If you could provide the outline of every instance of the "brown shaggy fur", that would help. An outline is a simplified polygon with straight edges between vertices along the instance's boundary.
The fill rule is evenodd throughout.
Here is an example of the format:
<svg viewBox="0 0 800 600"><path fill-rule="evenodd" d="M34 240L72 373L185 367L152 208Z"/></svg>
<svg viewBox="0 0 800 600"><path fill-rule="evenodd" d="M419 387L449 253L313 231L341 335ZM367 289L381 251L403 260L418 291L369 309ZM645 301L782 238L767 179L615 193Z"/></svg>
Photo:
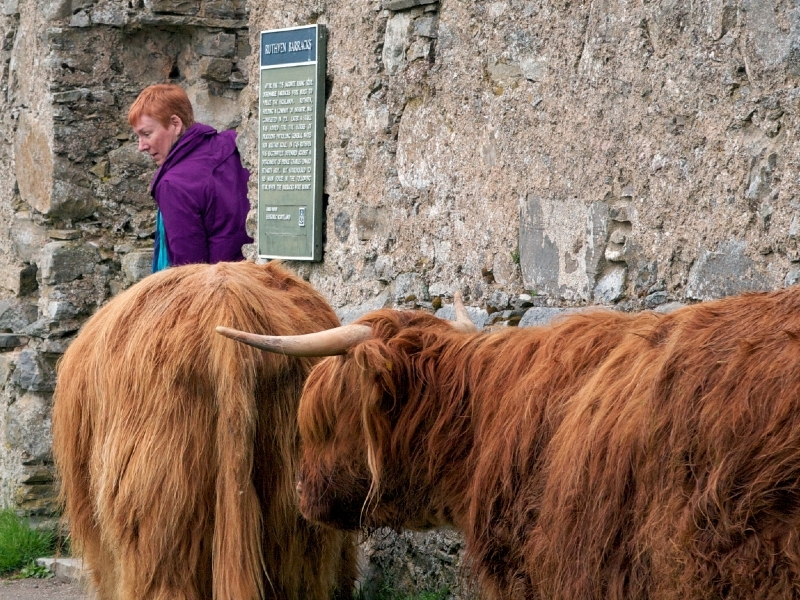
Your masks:
<svg viewBox="0 0 800 600"><path fill-rule="evenodd" d="M149 277L111 301L87 322L60 362L53 415L54 453L62 480L62 497L74 544L85 559L102 600L254 600L262 598L301 600L330 598L336 591L348 598L355 575L355 545L349 536L305 521L297 511L295 486L298 451L296 412L298 398L312 362L268 354L215 334L216 325L274 334L307 333L338 325L334 312L310 286L272 263L261 266L245 262L172 268Z"/></svg>
<svg viewBox="0 0 800 600"><path fill-rule="evenodd" d="M302 510L308 517L346 529L382 526L421 528L452 525L463 531L476 577L488 597L500 599L611 600L800 599L800 287L770 293L752 294L687 307L669 315L599 312L570 316L550 327L477 334L458 333L430 315L383 310L361 319L373 327L373 337L344 356L327 358L312 371L300 403Z"/></svg>

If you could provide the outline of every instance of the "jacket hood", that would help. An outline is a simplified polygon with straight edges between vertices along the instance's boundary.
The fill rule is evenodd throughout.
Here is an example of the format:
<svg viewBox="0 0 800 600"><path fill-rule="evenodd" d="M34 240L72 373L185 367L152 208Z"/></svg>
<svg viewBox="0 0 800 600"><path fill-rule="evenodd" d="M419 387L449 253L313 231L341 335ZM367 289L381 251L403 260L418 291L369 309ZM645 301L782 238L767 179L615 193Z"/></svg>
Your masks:
<svg viewBox="0 0 800 600"><path fill-rule="evenodd" d="M170 151L165 161L158 169L154 175L150 188L152 195L159 180L172 166L181 161L201 146L204 146L204 152L209 152L211 156L210 163L219 164L225 161L236 149L235 141L236 135L235 131L225 131L218 134L213 127L200 123L195 123L182 135Z"/></svg>

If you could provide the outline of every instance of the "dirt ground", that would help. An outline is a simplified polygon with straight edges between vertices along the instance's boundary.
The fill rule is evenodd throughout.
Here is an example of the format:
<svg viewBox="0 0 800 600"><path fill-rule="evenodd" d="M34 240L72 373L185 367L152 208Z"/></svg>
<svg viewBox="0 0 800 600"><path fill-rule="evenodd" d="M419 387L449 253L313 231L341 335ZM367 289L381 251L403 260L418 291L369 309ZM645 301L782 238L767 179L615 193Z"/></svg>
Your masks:
<svg viewBox="0 0 800 600"><path fill-rule="evenodd" d="M16 580L0 579L0 600L89 600L90 597L79 583L65 582L56 578L48 579L22 579Z"/></svg>

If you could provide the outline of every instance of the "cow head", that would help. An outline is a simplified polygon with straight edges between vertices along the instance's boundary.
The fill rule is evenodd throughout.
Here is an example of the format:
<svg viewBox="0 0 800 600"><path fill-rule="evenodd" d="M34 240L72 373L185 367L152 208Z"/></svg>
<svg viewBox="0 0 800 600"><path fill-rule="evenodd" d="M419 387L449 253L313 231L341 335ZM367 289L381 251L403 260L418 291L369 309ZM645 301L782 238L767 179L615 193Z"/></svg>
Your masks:
<svg viewBox="0 0 800 600"><path fill-rule="evenodd" d="M302 452L298 486L301 511L306 517L338 528L351 530L381 526L423 528L437 524L425 506L430 484L414 456L426 425L424 392L426 377L409 357L419 355L428 339L440 332L452 333L453 328L475 331L459 298L456 304L457 321L451 324L425 313L382 310L368 315L355 324L315 334L289 337L259 336L218 328L223 335L270 351L301 356L329 355L312 370L303 392L298 413Z"/></svg>

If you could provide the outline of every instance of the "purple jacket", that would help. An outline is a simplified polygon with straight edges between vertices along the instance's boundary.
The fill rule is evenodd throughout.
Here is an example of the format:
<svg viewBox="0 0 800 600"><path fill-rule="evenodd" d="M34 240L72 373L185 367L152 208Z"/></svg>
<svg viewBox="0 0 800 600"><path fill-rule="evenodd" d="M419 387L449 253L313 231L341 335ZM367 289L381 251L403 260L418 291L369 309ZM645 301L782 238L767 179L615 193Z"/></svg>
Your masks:
<svg viewBox="0 0 800 600"><path fill-rule="evenodd" d="M165 161L155 173L150 189L162 215L166 235L169 260L171 267L185 264L243 260L242 245L252 243L253 239L246 234L245 222L250 207L247 195L248 171L243 167L235 144L236 132L232 130L219 133L210 126L196 123L186 131L170 151Z"/></svg>

